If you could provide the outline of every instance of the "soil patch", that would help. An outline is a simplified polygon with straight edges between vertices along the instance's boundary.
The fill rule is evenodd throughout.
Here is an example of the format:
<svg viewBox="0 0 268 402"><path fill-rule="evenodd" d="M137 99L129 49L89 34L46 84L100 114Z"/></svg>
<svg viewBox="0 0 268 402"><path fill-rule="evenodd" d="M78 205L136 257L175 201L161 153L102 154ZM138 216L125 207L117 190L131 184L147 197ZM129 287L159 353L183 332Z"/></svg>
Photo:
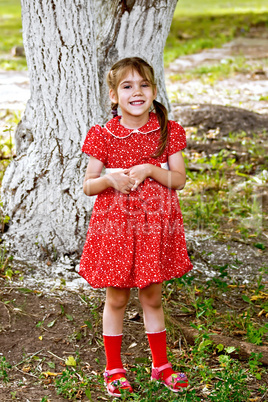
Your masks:
<svg viewBox="0 0 268 402"><path fill-rule="evenodd" d="M16 393L16 400L25 401L39 401L46 395L52 402L67 400L56 394L54 383L54 376L45 373L60 374L66 366L65 361L70 355L75 358L79 355L83 366L89 375L93 372L101 375L105 366L105 357L102 342L102 325L101 320L103 305L104 293L100 291L84 293L65 291L60 291L50 294L26 288L20 288L9 286L1 286L0 291L1 322L2 330L0 334L1 354L13 367L12 371L8 371L9 380L6 384L0 383L0 401L13 401L11 392ZM126 368L130 368L134 362L134 358L148 356L148 346L142 326L141 312L136 297L133 293L125 321L126 328L122 350L122 356ZM91 390L92 400L96 401L99 394L106 400L105 393L102 386L96 381L95 387ZM85 322L92 322L92 327L86 325ZM77 399L88 400L80 397ZM85 300L81 299L81 294Z"/></svg>
<svg viewBox="0 0 268 402"><path fill-rule="evenodd" d="M173 111L175 119L181 122L184 127L198 127L198 133L207 133L211 130L219 129L216 136L218 139L222 137L234 132L236 133L243 132L250 134L263 132L268 130L268 114L261 114L249 111L250 110L219 105L197 104L173 104Z"/></svg>

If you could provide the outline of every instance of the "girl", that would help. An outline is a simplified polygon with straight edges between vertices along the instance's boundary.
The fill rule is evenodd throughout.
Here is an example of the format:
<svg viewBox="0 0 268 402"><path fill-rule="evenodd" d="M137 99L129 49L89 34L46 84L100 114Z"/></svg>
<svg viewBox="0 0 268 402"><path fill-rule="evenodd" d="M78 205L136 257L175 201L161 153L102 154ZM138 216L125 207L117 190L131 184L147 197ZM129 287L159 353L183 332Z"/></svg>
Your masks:
<svg viewBox="0 0 268 402"><path fill-rule="evenodd" d="M167 120L167 110L162 104L155 100L157 92L153 69L148 63L137 57L123 59L116 63L108 74L107 79L114 118L107 123L103 128L97 125L88 131L82 150L90 156L83 187L86 196L97 195L81 260L79 274L83 277L95 288L106 288L106 298L103 315L103 337L107 363L104 375L108 394L120 397L120 390L126 389L132 393L132 387L125 377L125 372L121 359L121 348L124 312L130 296L130 288L138 287L140 300L144 315L144 322L152 354L153 365L151 379L160 381L172 391L177 392L188 386L187 377L182 373L175 373L167 359L164 315L161 303L161 287L164 280L180 277L193 268L187 254L182 218L176 191L184 187L186 178L184 162L181 152L186 146L185 132L177 122ZM100 175L105 165L107 174ZM121 116L117 116L118 105L121 110ZM151 112L154 107L155 113Z"/></svg>

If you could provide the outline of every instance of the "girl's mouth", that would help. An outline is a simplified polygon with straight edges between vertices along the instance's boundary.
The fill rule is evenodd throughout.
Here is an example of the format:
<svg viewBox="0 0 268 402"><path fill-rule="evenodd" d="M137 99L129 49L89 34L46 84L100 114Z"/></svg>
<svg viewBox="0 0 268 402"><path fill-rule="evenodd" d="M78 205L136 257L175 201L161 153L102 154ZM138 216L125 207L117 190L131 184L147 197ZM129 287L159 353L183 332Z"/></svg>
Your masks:
<svg viewBox="0 0 268 402"><path fill-rule="evenodd" d="M136 101L130 102L130 104L135 106L136 104L138 106L144 104L145 102L141 100L140 101Z"/></svg>

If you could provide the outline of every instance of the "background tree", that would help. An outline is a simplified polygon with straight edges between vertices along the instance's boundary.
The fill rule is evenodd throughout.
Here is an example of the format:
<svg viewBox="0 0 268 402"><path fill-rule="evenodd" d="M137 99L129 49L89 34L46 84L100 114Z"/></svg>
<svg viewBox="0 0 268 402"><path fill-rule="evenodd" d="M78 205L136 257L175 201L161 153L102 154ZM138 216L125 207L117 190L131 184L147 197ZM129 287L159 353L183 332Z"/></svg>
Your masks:
<svg viewBox="0 0 268 402"><path fill-rule="evenodd" d="M82 182L88 158L82 155L80 149L88 129L92 125L105 122L109 117L109 104L104 77L110 66L120 58L128 56L142 56L155 67L160 100L168 106L168 101L164 85L163 50L170 26L177 0L122 1L116 0L101 1L63 0L21 0L24 45L30 77L31 93L25 113L15 133L16 156L7 169L3 182L3 196L5 209L11 220L6 238L13 252L22 258L39 258L45 253L77 257L81 252L94 200L83 195Z"/></svg>

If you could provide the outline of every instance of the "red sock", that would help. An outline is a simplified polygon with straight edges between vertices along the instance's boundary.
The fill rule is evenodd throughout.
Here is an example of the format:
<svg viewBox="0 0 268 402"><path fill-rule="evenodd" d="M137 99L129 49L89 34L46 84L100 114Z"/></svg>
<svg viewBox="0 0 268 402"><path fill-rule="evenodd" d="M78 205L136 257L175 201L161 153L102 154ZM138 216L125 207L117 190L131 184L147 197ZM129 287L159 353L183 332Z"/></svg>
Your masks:
<svg viewBox="0 0 268 402"><path fill-rule="evenodd" d="M107 335L103 335L104 344L106 356L106 370L110 370L118 368L123 368L123 365L121 359L121 350L122 338L122 334L118 335L114 335L114 336Z"/></svg>
<svg viewBox="0 0 268 402"><path fill-rule="evenodd" d="M121 359L121 350L122 338L122 334L118 335L114 335L114 336L107 335L103 335L104 344L106 356L106 370L110 370L119 368L123 368L123 365ZM118 374L113 374L109 379L108 381L109 383L122 377L122 373L116 373Z"/></svg>
<svg viewBox="0 0 268 402"><path fill-rule="evenodd" d="M155 367L159 367L167 363L168 363L167 353L166 346L166 330L164 330L160 332L150 333L152 332L147 332L149 343L151 350L153 362L153 366ZM163 380L164 380L174 373L174 369L173 371L172 368L165 368L167 369L163 370L162 375Z"/></svg>

